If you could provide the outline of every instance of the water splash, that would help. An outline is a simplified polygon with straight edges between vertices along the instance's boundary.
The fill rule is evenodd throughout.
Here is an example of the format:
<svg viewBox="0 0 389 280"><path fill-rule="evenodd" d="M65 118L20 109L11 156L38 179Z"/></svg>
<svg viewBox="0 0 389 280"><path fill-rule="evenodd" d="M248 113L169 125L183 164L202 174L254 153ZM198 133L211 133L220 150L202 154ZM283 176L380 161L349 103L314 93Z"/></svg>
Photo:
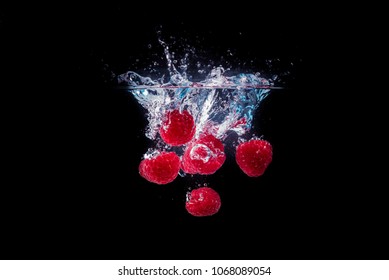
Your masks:
<svg viewBox="0 0 389 280"><path fill-rule="evenodd" d="M130 71L118 76L118 80L119 84L128 86L131 93L142 106L148 111L149 126L145 135L152 140L156 139L157 133L161 125L161 121L166 111L171 109L188 110L195 119L196 129L196 137L203 132L211 133L217 138L221 139L225 138L228 131L235 131L238 135L242 135L251 129L254 114L260 103L270 92L270 87L274 85L271 81L254 74L241 74L229 77L224 75L224 69L221 67L217 67L210 72L204 81L198 82L190 82L176 70L172 67L173 75L168 83L162 84L157 80L153 80L148 77L143 77L134 72Z"/></svg>
<svg viewBox="0 0 389 280"><path fill-rule="evenodd" d="M194 117L196 128L195 139L202 133L212 134L219 139L224 140L230 132L236 132L240 137L251 130L254 115L262 100L267 97L274 84L274 80L262 77L260 73L243 73L231 76L226 76L226 70L221 66L215 67L199 82L190 81L186 72L189 66L188 53L181 59L177 60L165 42L159 39L159 43L163 47L170 79L164 83L164 76L158 79L153 79L149 77L144 77L133 71L129 71L117 76L118 84L127 88L141 106L147 110L148 127L145 134L150 140L157 140L158 132L162 124L162 120L168 110L177 109L181 111L186 110ZM196 60L195 65L200 68L200 63ZM181 64L176 67L177 61Z"/></svg>

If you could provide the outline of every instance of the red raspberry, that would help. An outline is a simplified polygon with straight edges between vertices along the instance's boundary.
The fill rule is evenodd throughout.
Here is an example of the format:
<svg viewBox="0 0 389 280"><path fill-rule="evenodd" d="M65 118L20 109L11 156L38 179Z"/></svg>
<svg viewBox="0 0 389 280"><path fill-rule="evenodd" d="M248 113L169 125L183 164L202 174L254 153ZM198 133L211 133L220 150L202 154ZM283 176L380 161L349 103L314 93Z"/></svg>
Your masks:
<svg viewBox="0 0 389 280"><path fill-rule="evenodd" d="M236 161L238 165L245 174L251 177L257 177L262 175L265 171L272 160L272 147L270 143L264 140L251 140L238 145L236 152Z"/></svg>
<svg viewBox="0 0 389 280"><path fill-rule="evenodd" d="M193 138L195 131L195 127L194 120L191 114L187 110L183 110L181 114L179 110L171 110L173 111L168 111L163 122L162 126L159 131L162 138L166 143L172 146L177 146L182 145L188 142Z"/></svg>
<svg viewBox="0 0 389 280"><path fill-rule="evenodd" d="M139 172L142 177L151 182L158 184L166 184L171 182L177 177L180 167L180 158L173 152L161 152L161 153L149 159L142 160L139 166Z"/></svg>
<svg viewBox="0 0 389 280"><path fill-rule="evenodd" d="M210 216L216 214L219 210L221 206L221 200L219 195L216 191L211 188L207 187L202 187L197 189L192 190L187 199L186 204L186 209L191 215L200 217L205 216Z"/></svg>
<svg viewBox="0 0 389 280"><path fill-rule="evenodd" d="M226 158L224 151L224 147L223 143L212 135L203 135L197 140L190 143L185 151L183 156L182 161L181 167L185 173L194 174L199 173L197 174L208 175L215 173L223 164Z"/></svg>

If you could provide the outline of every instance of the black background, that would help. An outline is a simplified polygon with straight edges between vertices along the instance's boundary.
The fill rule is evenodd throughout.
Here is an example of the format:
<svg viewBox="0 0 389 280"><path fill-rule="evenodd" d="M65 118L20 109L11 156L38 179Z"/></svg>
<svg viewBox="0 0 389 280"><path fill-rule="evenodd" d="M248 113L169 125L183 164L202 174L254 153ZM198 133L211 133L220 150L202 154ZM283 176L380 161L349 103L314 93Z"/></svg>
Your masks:
<svg viewBox="0 0 389 280"><path fill-rule="evenodd" d="M10 155L6 171L10 177L2 187L3 247L0 254L3 259L314 259L358 259L381 258L380 251L385 248L382 215L385 210L383 204L371 202L378 197L377 186L375 177L363 175L374 169L368 147L353 143L360 140L360 129L367 130L369 126L359 114L362 93L345 88L354 66L347 57L353 31L348 25L329 29L329 24L343 18L336 13L330 15L322 8L262 4L260 10L246 4L230 6L226 4L213 8L194 3L178 7L170 3L156 4L113 3L104 5L82 6L3 7L1 26L4 41L2 54L6 72L5 104L14 104L5 118L10 140L5 152ZM134 58L142 59L150 44L157 46L156 31L161 25L164 34L186 39L203 49L209 49L209 54L214 60L231 48L239 60L254 60L250 67L258 71L266 66L265 59L281 58L276 70L290 68L290 74L283 79L285 89L272 92L262 104L255 120L255 129L273 144L274 158L265 175L259 178L248 178L238 168L231 152L222 168L213 176L177 178L172 184L160 186L149 183L138 175L138 166L143 154L152 144L144 135L146 124L145 113L133 98L124 92L112 89L111 73L120 74L131 69ZM204 181L220 193L223 203L220 212L212 217L198 218L190 216L184 208L186 190Z"/></svg>

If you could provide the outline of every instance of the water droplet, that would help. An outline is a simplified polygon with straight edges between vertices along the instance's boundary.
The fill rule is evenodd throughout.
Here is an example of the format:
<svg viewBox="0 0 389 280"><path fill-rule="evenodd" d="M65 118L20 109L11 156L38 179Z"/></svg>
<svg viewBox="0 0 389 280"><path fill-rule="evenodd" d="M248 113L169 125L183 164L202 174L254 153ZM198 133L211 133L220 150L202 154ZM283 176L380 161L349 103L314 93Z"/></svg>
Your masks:
<svg viewBox="0 0 389 280"><path fill-rule="evenodd" d="M185 177L186 175L186 173L180 169L179 173L177 174L181 177Z"/></svg>

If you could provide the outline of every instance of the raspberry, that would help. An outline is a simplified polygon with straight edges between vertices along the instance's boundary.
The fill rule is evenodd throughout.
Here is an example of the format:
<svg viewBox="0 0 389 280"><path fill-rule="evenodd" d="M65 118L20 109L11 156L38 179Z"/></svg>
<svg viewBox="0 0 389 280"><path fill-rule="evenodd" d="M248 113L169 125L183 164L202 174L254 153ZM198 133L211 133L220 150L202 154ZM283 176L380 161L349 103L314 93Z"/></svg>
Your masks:
<svg viewBox="0 0 389 280"><path fill-rule="evenodd" d="M163 122L162 126L159 131L162 138L166 143L172 146L179 146L184 144L188 142L193 138L195 131L195 127L194 120L191 114L187 110L183 110L181 114L179 110L171 110L173 111L168 111Z"/></svg>
<svg viewBox="0 0 389 280"><path fill-rule="evenodd" d="M221 206L221 200L219 195L214 189L207 187L200 187L200 188L192 190L187 199L186 204L186 209L191 215L200 217L205 216L210 216L216 214L219 210Z"/></svg>
<svg viewBox="0 0 389 280"><path fill-rule="evenodd" d="M158 184L166 184L171 182L177 177L180 167L180 158L173 152L161 152L161 153L149 159L142 160L139 166L139 172L142 177L151 182Z"/></svg>
<svg viewBox="0 0 389 280"><path fill-rule="evenodd" d="M251 140L238 145L236 152L236 161L238 165L245 174L251 177L257 177L262 175L265 171L272 160L272 147L270 143L264 140Z"/></svg>
<svg viewBox="0 0 389 280"><path fill-rule="evenodd" d="M226 158L224 151L224 147L223 143L212 135L203 135L197 140L190 143L184 153L182 158L182 162L181 167L185 173L193 174L197 174L208 175L215 173L223 164Z"/></svg>

